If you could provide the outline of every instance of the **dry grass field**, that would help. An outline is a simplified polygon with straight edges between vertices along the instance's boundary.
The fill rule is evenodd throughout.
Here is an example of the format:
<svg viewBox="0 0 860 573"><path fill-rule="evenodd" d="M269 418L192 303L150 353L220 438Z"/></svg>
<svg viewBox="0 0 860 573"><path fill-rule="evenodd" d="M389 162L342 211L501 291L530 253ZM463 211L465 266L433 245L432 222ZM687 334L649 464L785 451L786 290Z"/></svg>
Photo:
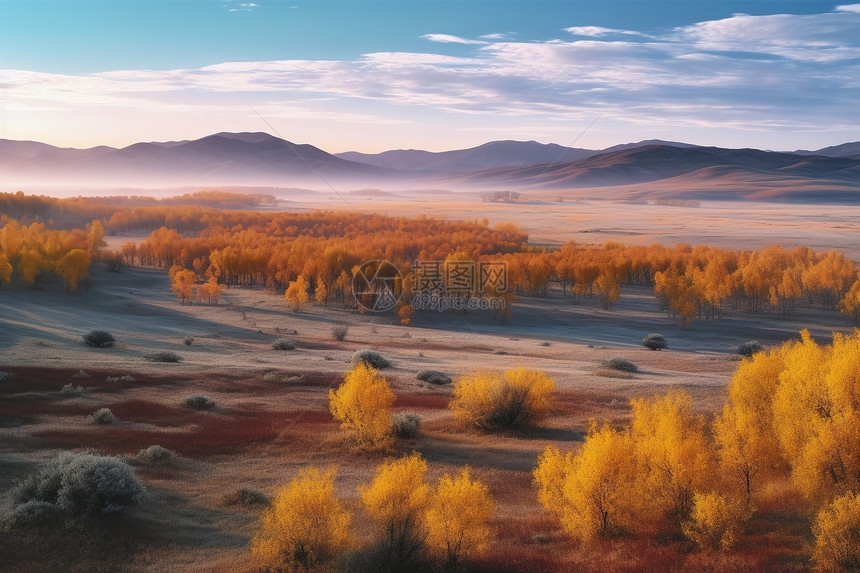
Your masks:
<svg viewBox="0 0 860 573"><path fill-rule="evenodd" d="M807 328L823 343L833 330L850 331L847 319L836 312L803 307L789 318L735 316L682 328L659 309L650 288L623 288L621 300L611 310L557 296L518 299L512 317L503 323L486 316L453 313L421 314L407 327L393 317L309 304L299 312L290 312L280 294L229 288L217 306L179 305L164 271L130 268L117 273L98 266L84 289L71 295L58 288L4 290L0 296L0 370L9 374L0 384L0 491L6 491L59 449L87 450L134 459L139 450L158 443L178 456L171 464L135 466L150 494L132 513L82 529L74 535L63 529L41 535L0 531L0 571L253 571L255 566L248 545L263 505L243 490L270 496L305 466L338 467L336 493L356 510L356 528L364 539L370 537L370 522L359 508L358 485L371 480L375 466L389 455L419 451L429 463L429 481L468 464L497 501L495 545L469 565L473 571L652 570L685 571L774 571L807 569L811 542L809 518L783 511L787 501L802 506L792 487L772 485L749 527L750 532L730 555L692 552L680 543L637 538L577 548L537 502L530 472L548 444L567 451L576 448L592 419L622 422L630 417L629 399L680 387L692 394L696 410L709 416L722 406L727 384L739 362L737 346L751 338L775 346ZM559 397L552 414L539 428L490 435L456 426L448 409L452 388L417 381L416 373L429 368L458 376L477 369L508 369L521 366L543 370L555 379ZM418 437L399 441L389 453L354 452L328 411L328 390L339 384L356 349L374 348L394 364L382 372L396 393L395 412L415 412L423 419ZM647 242L685 241L736 245L748 240L731 234L729 215L721 205L696 209L703 230L696 241L691 220L619 219L626 206L604 203L591 214L601 222L592 223L562 216L563 211L475 204L472 214L518 221L539 243L578 237L612 218L616 223L604 239L621 239L632 225L648 229ZM748 235L750 241L774 242L784 236L810 246L846 247L858 218L806 227L812 213L786 215L776 228L766 223L777 208L755 207L742 216L769 213ZM98 350L84 345L81 336L93 329L108 329L117 339L116 347ZM669 340L669 350L653 353L640 345L643 335L660 331ZM601 362L619 356L639 365L636 374L607 370ZM183 357L179 363L148 363L144 354L169 350ZM216 406L204 411L188 408L183 401L194 394L207 396ZM105 426L91 424L91 413L108 406L118 420ZM375 205L389 214L418 214L424 205ZM295 350L273 351L271 343L281 337L294 341ZM344 341L336 341L330 331L339 322L350 325ZM663 206L661 218L681 212ZM675 221L674 234L663 231Z"/></svg>

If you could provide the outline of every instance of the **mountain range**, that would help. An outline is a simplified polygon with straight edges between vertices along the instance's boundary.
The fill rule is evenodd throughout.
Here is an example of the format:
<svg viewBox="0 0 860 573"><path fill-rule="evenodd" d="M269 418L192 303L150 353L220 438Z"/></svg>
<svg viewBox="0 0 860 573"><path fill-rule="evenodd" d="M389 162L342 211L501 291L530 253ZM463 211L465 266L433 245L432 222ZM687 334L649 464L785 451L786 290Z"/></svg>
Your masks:
<svg viewBox="0 0 860 573"><path fill-rule="evenodd" d="M415 150L393 150L375 154L352 152L331 154L313 146L296 144L265 133L219 133L196 140L138 143L120 149L103 146L86 149L59 148L39 142L0 140L0 187L5 191L32 186L105 184L128 185L287 185L320 188L375 186L394 189L425 188L431 185L452 189L525 189L540 194L561 191L569 195L619 199L677 198L857 201L860 197L860 141L812 151L773 152L754 149L728 149L657 140L619 145L598 151L527 141L495 141L467 149L438 152Z"/></svg>

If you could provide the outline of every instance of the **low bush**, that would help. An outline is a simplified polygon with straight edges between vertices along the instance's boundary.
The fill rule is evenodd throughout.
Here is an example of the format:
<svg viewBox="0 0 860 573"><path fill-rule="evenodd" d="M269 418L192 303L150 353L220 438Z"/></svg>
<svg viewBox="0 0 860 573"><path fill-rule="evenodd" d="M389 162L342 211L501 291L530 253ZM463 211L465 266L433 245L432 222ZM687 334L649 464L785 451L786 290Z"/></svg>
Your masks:
<svg viewBox="0 0 860 573"><path fill-rule="evenodd" d="M194 337L189 335L185 336L182 340L183 344L187 346L192 346L194 342Z"/></svg>
<svg viewBox="0 0 860 573"><path fill-rule="evenodd" d="M365 350L360 350L355 352L352 359L352 363L355 365L361 363L376 369L383 369L391 366L391 362L375 351L367 349Z"/></svg>
<svg viewBox="0 0 860 573"><path fill-rule="evenodd" d="M238 505L248 507L248 506L267 505L270 503L270 499L263 493L259 491L247 488L239 488L236 491L226 495L223 502L227 505Z"/></svg>
<svg viewBox="0 0 860 573"><path fill-rule="evenodd" d="M450 384L452 381L452 377L444 372L432 370L422 370L417 375L417 379L426 382L438 385Z"/></svg>
<svg viewBox="0 0 860 573"><path fill-rule="evenodd" d="M72 375L72 378L77 379L83 379L90 378L90 374L84 370L82 369Z"/></svg>
<svg viewBox="0 0 860 573"><path fill-rule="evenodd" d="M198 410L206 410L213 409L216 405L216 403L205 396L201 395L192 395L185 399L184 403L186 407Z"/></svg>
<svg viewBox="0 0 860 573"><path fill-rule="evenodd" d="M106 348L113 347L116 341L114 337L109 332L102 330L93 330L87 334L83 335L83 340L88 346L98 348Z"/></svg>
<svg viewBox="0 0 860 573"><path fill-rule="evenodd" d="M101 408L92 415L92 419L93 423L100 425L108 425L114 423L116 420L115 416L109 408Z"/></svg>
<svg viewBox="0 0 860 573"><path fill-rule="evenodd" d="M608 360L604 360L600 363L606 368L626 372L637 372L638 368L636 364L627 359L621 358L613 358Z"/></svg>
<svg viewBox="0 0 860 573"><path fill-rule="evenodd" d="M338 341L342 341L345 339L348 332L348 324L337 324L332 327L331 333L334 339Z"/></svg>
<svg viewBox="0 0 860 573"><path fill-rule="evenodd" d="M60 512L68 516L74 517L87 514L91 515L121 513L137 505L145 495L145 489L131 466L118 458L85 453L64 452L52 459L13 492L15 504L14 512L18 513L20 519L35 521L47 519Z"/></svg>
<svg viewBox="0 0 860 573"><path fill-rule="evenodd" d="M76 386L72 383L68 383L62 387L60 392L65 396L71 397L76 396L84 392L85 388L81 386Z"/></svg>
<svg viewBox="0 0 860 573"><path fill-rule="evenodd" d="M10 373L4 371L0 371L0 382L7 380L11 376Z"/></svg>
<svg viewBox="0 0 860 573"><path fill-rule="evenodd" d="M667 342L665 338L662 334L652 333L643 338L642 342L645 347L651 350L660 350L668 348Z"/></svg>
<svg viewBox="0 0 860 573"><path fill-rule="evenodd" d="M132 458L132 462L138 465L154 466L163 465L170 465L176 460L176 454L172 451L159 445L153 445L146 448L142 449Z"/></svg>
<svg viewBox="0 0 860 573"><path fill-rule="evenodd" d="M273 350L293 350L297 347L289 340L285 338L279 338L273 342L271 346Z"/></svg>
<svg viewBox="0 0 860 573"><path fill-rule="evenodd" d="M182 357L175 353L170 351L160 351L145 354L144 359L151 362L168 363L176 363L181 361Z"/></svg>
<svg viewBox="0 0 860 573"><path fill-rule="evenodd" d="M134 383L137 380L133 376L129 375L124 375L120 376L110 376L106 377L106 382Z"/></svg>
<svg viewBox="0 0 860 573"><path fill-rule="evenodd" d="M454 398L449 405L457 421L486 430L510 428L529 425L549 415L555 398L555 385L553 379L540 371L521 368L504 372L478 372L459 378L454 388Z"/></svg>
<svg viewBox="0 0 860 573"><path fill-rule="evenodd" d="M737 351L739 355L746 357L750 357L755 354L764 350L763 346L757 341L749 341L744 343L739 346Z"/></svg>
<svg viewBox="0 0 860 573"><path fill-rule="evenodd" d="M393 416L393 432L396 437L402 439L408 439L416 437L418 435L420 427L420 418L417 414L411 413L401 413Z"/></svg>

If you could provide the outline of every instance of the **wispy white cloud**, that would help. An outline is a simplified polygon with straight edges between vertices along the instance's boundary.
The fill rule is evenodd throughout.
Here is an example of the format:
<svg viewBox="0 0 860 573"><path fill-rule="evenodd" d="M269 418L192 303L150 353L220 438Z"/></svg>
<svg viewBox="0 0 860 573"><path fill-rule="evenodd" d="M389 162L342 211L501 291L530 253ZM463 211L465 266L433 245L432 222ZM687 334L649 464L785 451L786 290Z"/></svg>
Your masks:
<svg viewBox="0 0 860 573"><path fill-rule="evenodd" d="M599 37L612 34L633 35L639 36L644 35L640 32L620 29L609 28L597 26L583 26L579 27L569 27L564 30L574 35L594 37Z"/></svg>
<svg viewBox="0 0 860 573"><path fill-rule="evenodd" d="M421 36L421 38L426 39L433 42L442 43L471 44L481 45L489 43L488 42L479 40L472 40L453 35L433 33L434 34L426 34Z"/></svg>
<svg viewBox="0 0 860 573"><path fill-rule="evenodd" d="M265 109L267 116L296 121L375 125L410 125L411 138L443 128L490 132L507 127L557 133L603 113L601 121L622 130L675 129L682 140L685 129L733 130L738 133L825 131L854 133L860 83L860 11L841 7L832 12L810 15L735 16L670 30L658 36L638 35L589 26L581 39L526 42L489 34L481 41L432 33L424 37L435 42L475 44L479 47L467 56L403 52L377 52L352 60L296 60L224 63L195 69L161 70L120 70L95 74L67 75L10 70L0 71L6 109L15 109L14 121L38 121L48 111L67 125L101 114L115 122L135 115L207 119L223 117L252 118L250 107Z"/></svg>
<svg viewBox="0 0 860 573"><path fill-rule="evenodd" d="M852 4L848 5L841 5L836 7L834 11L841 12L849 12L860 13L860 4Z"/></svg>

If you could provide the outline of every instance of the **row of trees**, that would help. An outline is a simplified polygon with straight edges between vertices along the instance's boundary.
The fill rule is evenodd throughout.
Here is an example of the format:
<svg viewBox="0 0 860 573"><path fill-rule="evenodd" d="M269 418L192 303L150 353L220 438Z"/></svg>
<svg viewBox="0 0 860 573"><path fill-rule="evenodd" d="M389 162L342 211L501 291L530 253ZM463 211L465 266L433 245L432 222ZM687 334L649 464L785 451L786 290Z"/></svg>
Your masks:
<svg viewBox="0 0 860 573"><path fill-rule="evenodd" d="M564 454L550 446L541 456L533 475L541 504L557 516L563 529L573 537L583 541L629 533L667 533L684 536L705 547L730 548L755 510L757 496L767 482L787 475L817 513L814 529L817 539L815 558L824 568L856 570L860 558L860 458L860 330L849 336L835 333L832 345L818 345L804 330L799 341L791 341L771 351L756 353L740 365L732 380L726 405L709 426L704 418L693 413L691 396L679 390L648 400L632 400L632 423L622 428L593 424L579 451Z"/></svg>
<svg viewBox="0 0 860 573"><path fill-rule="evenodd" d="M96 220L89 224L86 230L76 229L71 231L47 229L44 223L33 223L29 225L20 225L17 220L8 218L4 215L0 221L0 285L9 284L14 281L26 285L33 285L38 279L48 276L54 276L62 279L67 290L73 291L77 290L80 282L89 276L89 269L92 258L99 255L100 251L105 244L103 240L104 232L101 222Z"/></svg>
<svg viewBox="0 0 860 573"><path fill-rule="evenodd" d="M354 557L361 569L377 571L415 571L431 556L452 567L468 556L484 551L492 538L493 531L489 523L493 516L495 504L484 483L472 479L468 466L455 476L444 474L434 488L424 480L428 464L419 454L415 453L401 458L387 461L378 466L372 482L358 487L363 508L374 524L373 538L363 555ZM359 549L360 541L351 527L353 512L334 494L335 470L322 471L312 467L301 471L289 484L278 491L270 508L263 513L261 526L252 541L252 549L262 567L275 571L284 570L295 571L323 564L348 551Z"/></svg>

